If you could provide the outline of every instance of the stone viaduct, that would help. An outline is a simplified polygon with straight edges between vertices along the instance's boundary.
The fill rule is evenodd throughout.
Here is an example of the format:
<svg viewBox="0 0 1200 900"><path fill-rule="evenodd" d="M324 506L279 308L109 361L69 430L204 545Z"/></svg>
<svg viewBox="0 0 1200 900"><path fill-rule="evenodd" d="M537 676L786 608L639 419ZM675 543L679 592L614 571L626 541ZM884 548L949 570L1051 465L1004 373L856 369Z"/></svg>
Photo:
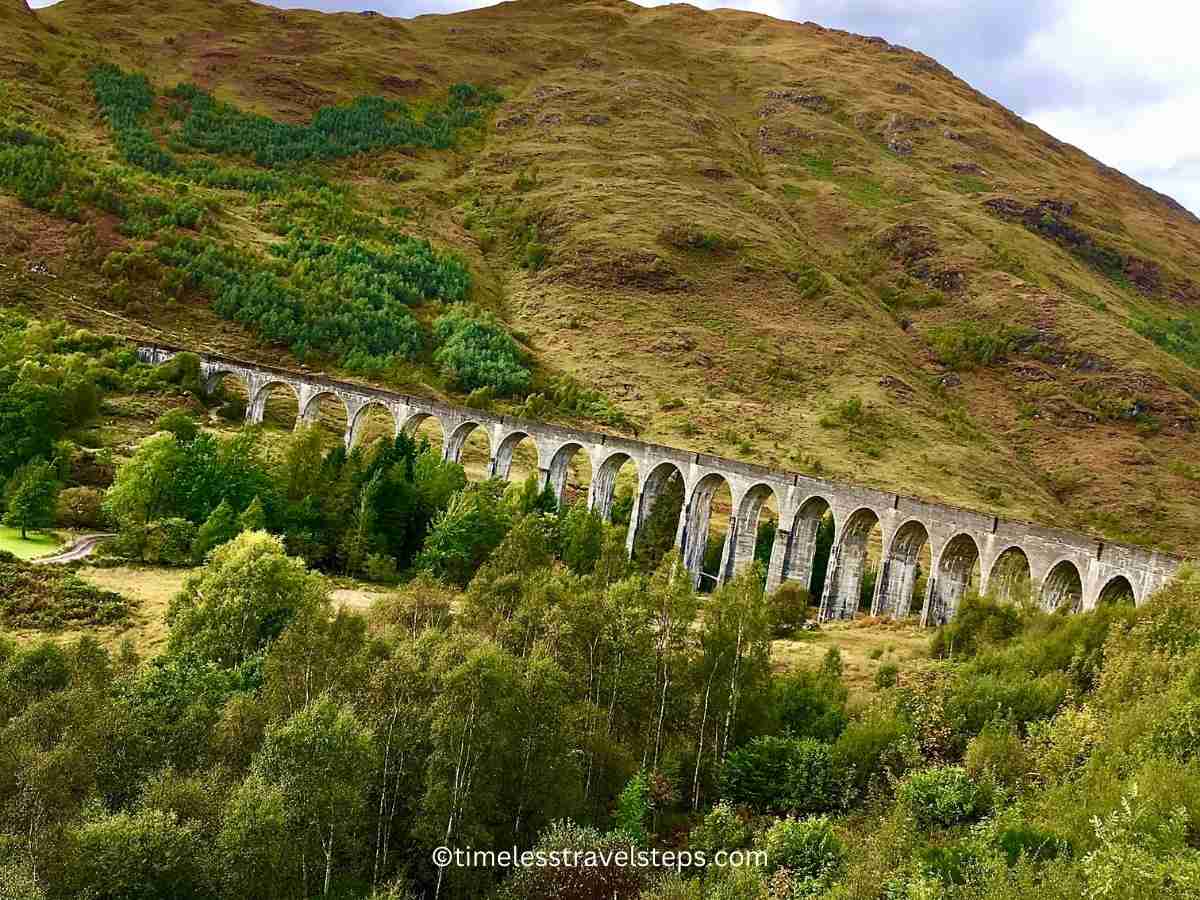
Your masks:
<svg viewBox="0 0 1200 900"><path fill-rule="evenodd" d="M900 495L615 436L492 414L354 384L202 353L200 370L210 393L228 376L241 380L247 391L247 421L261 423L268 395L280 387L296 394L299 422L314 421L323 398L334 398L346 408L346 445L351 448L360 438L365 411L378 406L390 415L398 432L412 433L425 418L434 417L442 426L444 458L457 462L470 433L481 428L490 442L490 476L507 479L516 445L528 438L536 448L541 481L562 496L571 459L584 453L593 471L587 503L610 520L618 471L629 462L636 468L637 484L627 540L628 549L672 474L682 479L685 496L675 540L685 565L699 583L715 492L725 483L733 499L718 579L723 581L753 561L759 515L770 496L780 517L768 568L768 590L790 580L809 587L821 519L832 515L833 543L820 605L821 620L851 617L857 612L870 535L878 524L883 548L869 613L886 617L906 617L919 609L923 625L949 621L968 586L1004 595L1026 584L1046 609L1088 610L1111 597L1132 597L1137 604L1169 579L1183 560L1167 554ZM922 597L914 597L921 551L928 543L931 563ZM143 347L138 352L143 360L156 365L181 352L175 348ZM970 584L977 563L980 582Z"/></svg>

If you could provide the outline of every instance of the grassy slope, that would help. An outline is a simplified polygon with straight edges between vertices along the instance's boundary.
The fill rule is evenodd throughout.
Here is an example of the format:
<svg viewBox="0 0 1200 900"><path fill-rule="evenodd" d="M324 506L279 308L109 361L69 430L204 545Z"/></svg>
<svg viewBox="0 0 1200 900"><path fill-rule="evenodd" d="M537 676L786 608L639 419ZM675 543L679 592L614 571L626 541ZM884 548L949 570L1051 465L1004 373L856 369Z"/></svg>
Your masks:
<svg viewBox="0 0 1200 900"><path fill-rule="evenodd" d="M1200 546L1194 433L1200 374L1129 329L1128 318L1142 307L1173 315L1200 304L1199 294L1164 289L1149 297L1105 277L1054 244L985 210L985 198L1062 198L1077 204L1073 219L1113 247L1159 263L1166 283L1200 283L1200 226L1192 216L1023 122L922 56L842 33L735 12L703 12L682 5L645 10L624 2L519 2L470 13L410 20L280 11L243 2L68 0L41 13L47 52L4 63L9 81L0 105L43 117L86 150L107 148L82 79L85 64L105 57L145 70L159 87L191 79L226 99L281 118L303 119L316 107L368 92L416 99L436 96L454 81L494 84L507 96L483 145L452 153L389 154L327 167L376 202L411 207L413 231L461 251L477 273L479 300L503 310L543 364L598 386L645 425L643 437L823 473L962 504L1191 551ZM0 196L0 250L17 259L46 262L55 278L28 273L20 264L0 271L0 292L125 334L162 336L266 358L281 357L193 301L134 320L113 317L100 275L70 261L71 229ZM1033 331L1039 346L951 378L930 351L931 330L967 321L996 322ZM897 224L916 226L937 247L927 266L962 273L966 286L924 302L932 293L881 240ZM550 253L538 273L519 266L520 238L532 222ZM232 208L226 222L248 245L266 240L250 210ZM848 424L828 415L831 406L853 394L866 400L868 415ZM24 11L2 5L4 30L33 27ZM1136 401L1148 408L1153 425L1111 416ZM398 164L417 177L395 185L380 175ZM664 396L683 398L684 410L659 410ZM984 175L953 172L954 163L976 164ZM98 228L102 246L118 246L122 239Z"/></svg>
<svg viewBox="0 0 1200 900"><path fill-rule="evenodd" d="M0 551L6 551L21 559L30 559L51 554L62 546L62 542L55 535L41 532L29 532L27 539L22 539L18 529L7 527L0 527Z"/></svg>

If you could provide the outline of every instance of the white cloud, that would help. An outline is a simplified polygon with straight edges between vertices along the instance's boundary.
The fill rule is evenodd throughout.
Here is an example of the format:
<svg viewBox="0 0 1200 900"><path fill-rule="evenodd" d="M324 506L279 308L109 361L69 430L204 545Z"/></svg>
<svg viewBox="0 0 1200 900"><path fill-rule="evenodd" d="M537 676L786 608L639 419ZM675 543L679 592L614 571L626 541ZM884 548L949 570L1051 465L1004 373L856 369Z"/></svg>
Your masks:
<svg viewBox="0 0 1200 900"><path fill-rule="evenodd" d="M1096 158L1169 195L1191 209L1200 213L1200 104L1200 56L1194 50L1195 35L1200 31L1200 6L1168 0L1140 0L1135 13L1127 4L1106 0L1074 0L1052 26L1034 35L1013 69L1019 79L1033 81L1039 76L1056 81L1057 89L1046 91L1043 100L1034 95L1022 114L1059 139L1074 144Z"/></svg>

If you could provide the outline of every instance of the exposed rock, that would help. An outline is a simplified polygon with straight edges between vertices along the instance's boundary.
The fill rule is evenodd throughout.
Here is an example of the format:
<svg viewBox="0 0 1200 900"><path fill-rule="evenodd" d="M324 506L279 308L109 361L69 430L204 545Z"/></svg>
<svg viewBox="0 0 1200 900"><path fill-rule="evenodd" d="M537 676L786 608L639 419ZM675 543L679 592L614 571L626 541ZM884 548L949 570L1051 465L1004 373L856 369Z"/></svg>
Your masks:
<svg viewBox="0 0 1200 900"><path fill-rule="evenodd" d="M1162 271L1159 265L1155 262L1134 256L1130 256L1125 259L1123 270L1125 275L1141 293L1149 295L1158 293L1162 286Z"/></svg>
<svg viewBox="0 0 1200 900"><path fill-rule="evenodd" d="M911 141L894 137L888 140L887 146L889 150L901 156L910 156L913 152L913 145Z"/></svg>
<svg viewBox="0 0 1200 900"><path fill-rule="evenodd" d="M878 382L879 386L905 397L909 397L913 394L913 390L911 386L902 380L891 375L884 375L879 378Z"/></svg>
<svg viewBox="0 0 1200 900"><path fill-rule="evenodd" d="M581 122L585 125L595 127L608 125L610 122L610 116L602 114L586 114L581 118Z"/></svg>
<svg viewBox="0 0 1200 900"><path fill-rule="evenodd" d="M889 117L883 131L889 134L896 134L912 132L932 127L934 123L927 119L909 115L905 113L893 112Z"/></svg>
<svg viewBox="0 0 1200 900"><path fill-rule="evenodd" d="M965 288L967 281L966 273L960 269L935 265L933 259L940 250L931 228L923 224L908 222L898 224L887 229L877 239L877 244L903 265L906 271L912 276L943 291L957 292Z"/></svg>
<svg viewBox="0 0 1200 900"><path fill-rule="evenodd" d="M950 140L959 141L965 141L964 137L961 133L951 129L945 129L943 132L943 137Z"/></svg>
<svg viewBox="0 0 1200 900"><path fill-rule="evenodd" d="M895 87L895 92L904 95L911 95L915 89L911 84L904 82L898 82Z"/></svg>
<svg viewBox="0 0 1200 900"><path fill-rule="evenodd" d="M957 162L950 164L949 169L959 174L980 176L984 176L988 175L987 171L977 164L972 162Z"/></svg>
<svg viewBox="0 0 1200 900"><path fill-rule="evenodd" d="M984 206L1001 217L1008 219L1019 219L1026 213L1026 206L1015 199L1002 197L989 199L983 202Z"/></svg>
<svg viewBox="0 0 1200 900"><path fill-rule="evenodd" d="M497 130L508 130L513 128L522 127L529 125L531 121L531 115L527 112L520 112L497 122L496 125Z"/></svg>
<svg viewBox="0 0 1200 900"><path fill-rule="evenodd" d="M1042 211L1049 211L1065 217L1073 216L1076 205L1073 201L1049 198L1040 200L1038 204L1038 209Z"/></svg>
<svg viewBox="0 0 1200 900"><path fill-rule="evenodd" d="M826 113L832 110L832 105L824 95L806 93L791 89L775 89L767 91L767 99L802 107L812 111Z"/></svg>
<svg viewBox="0 0 1200 900"><path fill-rule="evenodd" d="M932 270L925 280L941 290L952 293L962 290L966 284L966 273L961 270L949 269Z"/></svg>
<svg viewBox="0 0 1200 900"><path fill-rule="evenodd" d="M721 168L715 167L700 169L699 174L714 181L726 181L733 178L733 174Z"/></svg>
<svg viewBox="0 0 1200 900"><path fill-rule="evenodd" d="M426 88L427 82L420 78L404 78L388 75L379 80L380 89L397 93L412 93L419 92Z"/></svg>
<svg viewBox="0 0 1200 900"><path fill-rule="evenodd" d="M889 228L880 235L877 242L883 249L888 250L893 257L908 267L934 256L939 249L931 228L925 225L914 223L900 223Z"/></svg>

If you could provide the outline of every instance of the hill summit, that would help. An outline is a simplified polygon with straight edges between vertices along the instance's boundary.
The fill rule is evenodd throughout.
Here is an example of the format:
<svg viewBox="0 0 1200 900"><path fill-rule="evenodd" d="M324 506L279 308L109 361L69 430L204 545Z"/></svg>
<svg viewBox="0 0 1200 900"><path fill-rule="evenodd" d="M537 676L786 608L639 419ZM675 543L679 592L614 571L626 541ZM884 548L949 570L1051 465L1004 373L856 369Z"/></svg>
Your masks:
<svg viewBox="0 0 1200 900"><path fill-rule="evenodd" d="M52 142L85 184L72 207L58 193L27 203L11 178L1 198L0 248L22 263L0 276L6 302L132 336L189 344L295 366L349 367L362 377L459 399L480 388L446 376L442 347L455 326L435 326L441 305L465 301L518 344L532 374L474 402L636 429L645 438L1192 552L1200 545L1195 423L1200 414L1200 222L1176 203L1053 138L978 92L931 58L884 40L724 9L647 8L623 0L520 1L449 16L389 17L284 11L239 0L65 0L32 16L20 0L5 0L1 57L12 88L0 101L0 127L32 129ZM339 296L353 299L372 317L370 358L396 350L404 363L376 365L301 336L332 278L313 275L341 238L346 254L371 251L375 267L410 266L424 240L448 280L421 282L425 305L414 305L402 328L369 286L342 280ZM275 301L246 302L246 290L229 285L269 276Z"/></svg>

